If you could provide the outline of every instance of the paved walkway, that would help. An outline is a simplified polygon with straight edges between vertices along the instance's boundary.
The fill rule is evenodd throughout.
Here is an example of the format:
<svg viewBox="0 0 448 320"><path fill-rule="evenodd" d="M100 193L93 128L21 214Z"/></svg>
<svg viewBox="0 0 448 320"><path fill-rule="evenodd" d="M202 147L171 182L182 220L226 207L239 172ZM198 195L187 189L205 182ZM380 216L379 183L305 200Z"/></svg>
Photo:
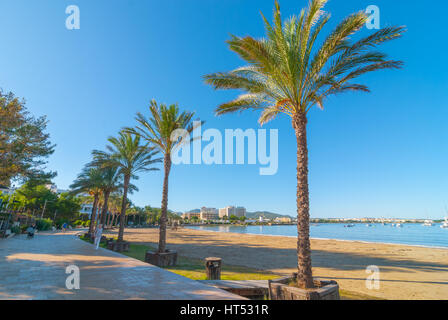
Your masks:
<svg viewBox="0 0 448 320"><path fill-rule="evenodd" d="M0 299L80 299L84 300L105 299L139 299L162 300L240 299L240 297L142 262L102 248L95 250L92 245L79 239L74 236L75 232L65 233L48 233L36 234L35 239L29 240L23 235L0 241ZM77 265L80 270L80 290L67 290L65 283L68 276L65 272L68 265Z"/></svg>

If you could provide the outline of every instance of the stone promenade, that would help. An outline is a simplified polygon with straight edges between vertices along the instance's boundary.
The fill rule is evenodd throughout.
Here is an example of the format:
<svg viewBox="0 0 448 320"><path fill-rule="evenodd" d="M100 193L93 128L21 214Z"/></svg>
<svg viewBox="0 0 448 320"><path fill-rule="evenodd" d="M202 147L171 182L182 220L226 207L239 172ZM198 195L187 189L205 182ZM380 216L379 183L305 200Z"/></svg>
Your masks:
<svg viewBox="0 0 448 320"><path fill-rule="evenodd" d="M29 240L23 235L0 241L0 299L72 299L87 300L110 299L188 300L242 299L240 297L229 293L142 262L102 248L97 250L90 244L78 239L73 231L65 233L37 233L34 239ZM80 271L80 290L70 290L66 288L66 279L72 274L66 274L66 268L72 265L77 266Z"/></svg>

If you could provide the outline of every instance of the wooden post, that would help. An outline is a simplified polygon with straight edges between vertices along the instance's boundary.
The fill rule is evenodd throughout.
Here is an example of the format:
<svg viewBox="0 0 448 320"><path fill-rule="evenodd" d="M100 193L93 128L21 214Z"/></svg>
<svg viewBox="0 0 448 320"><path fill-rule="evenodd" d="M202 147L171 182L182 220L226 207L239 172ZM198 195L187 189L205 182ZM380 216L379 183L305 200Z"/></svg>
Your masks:
<svg viewBox="0 0 448 320"><path fill-rule="evenodd" d="M213 257L209 257L205 259L205 263L206 269L207 280L220 280L221 278L221 274L222 260L221 258Z"/></svg>

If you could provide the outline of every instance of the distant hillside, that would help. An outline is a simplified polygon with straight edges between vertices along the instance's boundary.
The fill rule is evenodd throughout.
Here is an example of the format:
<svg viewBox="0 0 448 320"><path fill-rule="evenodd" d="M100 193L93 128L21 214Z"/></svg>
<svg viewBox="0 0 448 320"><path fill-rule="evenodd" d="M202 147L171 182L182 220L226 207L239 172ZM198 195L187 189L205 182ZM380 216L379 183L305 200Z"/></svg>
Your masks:
<svg viewBox="0 0 448 320"><path fill-rule="evenodd" d="M288 215L283 215L266 211L259 211L255 212L248 212L246 213L246 217L249 219L257 219L261 216L262 216L267 219L272 219L284 217L292 218L292 216Z"/></svg>

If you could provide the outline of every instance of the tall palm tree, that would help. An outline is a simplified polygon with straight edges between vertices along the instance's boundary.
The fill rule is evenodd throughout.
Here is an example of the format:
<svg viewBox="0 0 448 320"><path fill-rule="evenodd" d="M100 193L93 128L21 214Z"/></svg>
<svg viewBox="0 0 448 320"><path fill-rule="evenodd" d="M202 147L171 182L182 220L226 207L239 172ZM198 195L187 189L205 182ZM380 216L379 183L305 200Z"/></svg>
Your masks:
<svg viewBox="0 0 448 320"><path fill-rule="evenodd" d="M186 130L189 134L196 128L191 121L195 113L186 111L180 112L178 105L174 104L168 106L164 104L158 105L156 101L152 100L149 108L150 116L149 120L139 112L136 118L138 125L134 128L126 128L125 130L141 137L151 145L155 146L164 156L164 175L160 223L158 252L162 253L166 252L166 232L167 218L168 196L168 184L171 167L171 154L182 145L191 141L186 139L186 137L182 137L178 139L171 139L173 133L177 130Z"/></svg>
<svg viewBox="0 0 448 320"><path fill-rule="evenodd" d="M97 212L98 210L99 199L101 194L101 188L103 181L103 172L100 168L91 166L86 166L83 170L78 176L70 187L72 194L87 193L94 198L93 203L88 234L89 236L92 235Z"/></svg>
<svg viewBox="0 0 448 320"><path fill-rule="evenodd" d="M211 85L216 89L239 89L245 92L233 100L220 105L216 110L217 115L250 109L262 110L259 123L263 125L281 113L291 116L297 142L297 167L298 261L298 286L304 288L314 288L312 275L309 233L309 196L308 181L307 116L310 109L315 105L322 109L326 98L332 95L350 91L369 91L367 86L358 83L354 80L364 74L382 69L396 69L402 67L402 62L387 60L386 54L374 50L375 47L387 41L398 38L404 33L404 27L390 27L382 29L357 41L352 41L350 37L361 29L367 21L367 15L362 12L354 13L343 20L326 38L320 46L315 48L317 39L323 28L330 19L330 15L322 10L328 0L311 0L307 9L302 10L299 16L293 16L285 22L282 22L279 4L275 1L274 20L271 25L263 15L267 37L263 39L255 39L249 36L243 37L232 36L228 43L230 49L238 54L248 65L229 72L208 74L204 78L206 83Z"/></svg>
<svg viewBox="0 0 448 320"><path fill-rule="evenodd" d="M94 163L99 165L104 168L110 167L114 167L118 168L119 172L123 177L123 194L120 217L120 226L118 236L118 242L122 242L123 240L126 210L128 200L127 199L131 179L138 179L137 173L148 171L159 170L158 168L152 167L154 164L160 162L162 160L153 158L157 152L153 150L155 148L140 144L140 137L121 131L117 137L110 137L108 140L110 144L106 147L108 151L103 151L95 150L92 152L94 156Z"/></svg>

